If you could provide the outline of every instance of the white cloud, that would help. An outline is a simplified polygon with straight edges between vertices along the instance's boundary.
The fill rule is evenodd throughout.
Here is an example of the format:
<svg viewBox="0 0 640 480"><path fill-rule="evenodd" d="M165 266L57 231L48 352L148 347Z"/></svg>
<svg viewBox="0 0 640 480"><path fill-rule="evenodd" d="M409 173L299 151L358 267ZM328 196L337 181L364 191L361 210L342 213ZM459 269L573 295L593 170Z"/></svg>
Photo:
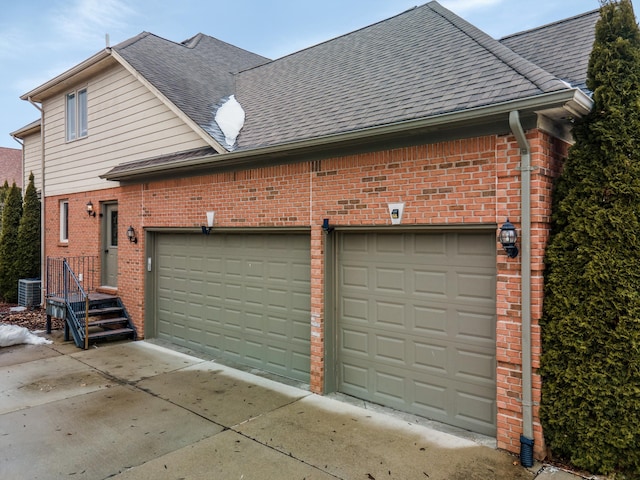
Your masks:
<svg viewBox="0 0 640 480"><path fill-rule="evenodd" d="M67 39L84 43L90 42L94 43L104 38L105 33L114 33L126 29L131 17L135 15L135 11L122 0L75 0L71 7L67 4L61 4L61 9L55 13L52 19L54 28Z"/></svg>

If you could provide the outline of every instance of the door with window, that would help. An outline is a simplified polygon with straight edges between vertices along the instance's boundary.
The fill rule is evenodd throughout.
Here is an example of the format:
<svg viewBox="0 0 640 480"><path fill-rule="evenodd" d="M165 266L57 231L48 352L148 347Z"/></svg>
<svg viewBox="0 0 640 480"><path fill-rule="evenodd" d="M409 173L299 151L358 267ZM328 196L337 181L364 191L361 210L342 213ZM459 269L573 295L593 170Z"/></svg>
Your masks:
<svg viewBox="0 0 640 480"><path fill-rule="evenodd" d="M104 286L117 287L118 265L118 205L114 203L104 205L103 228L103 240L102 283Z"/></svg>

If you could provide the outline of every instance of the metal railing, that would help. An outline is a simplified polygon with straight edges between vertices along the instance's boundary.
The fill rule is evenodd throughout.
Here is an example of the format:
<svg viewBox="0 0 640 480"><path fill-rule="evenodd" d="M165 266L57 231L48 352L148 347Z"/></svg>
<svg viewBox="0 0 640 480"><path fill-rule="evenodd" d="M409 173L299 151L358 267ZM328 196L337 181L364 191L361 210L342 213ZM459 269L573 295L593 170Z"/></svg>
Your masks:
<svg viewBox="0 0 640 480"><path fill-rule="evenodd" d="M95 267L97 263L97 257L84 257L57 258L53 257L47 257L47 280L46 291L47 298L56 298L64 301L66 308L66 321L69 326L77 347L82 345L84 349L88 349L88 328L89 294L97 283L97 271Z"/></svg>
<svg viewBox="0 0 640 480"><path fill-rule="evenodd" d="M75 279L85 292L89 293L95 290L95 287L99 284L98 256L78 256L76 257L47 257L46 274L46 297L56 297L65 299L65 292L73 288L71 278L65 274L65 271L73 272Z"/></svg>

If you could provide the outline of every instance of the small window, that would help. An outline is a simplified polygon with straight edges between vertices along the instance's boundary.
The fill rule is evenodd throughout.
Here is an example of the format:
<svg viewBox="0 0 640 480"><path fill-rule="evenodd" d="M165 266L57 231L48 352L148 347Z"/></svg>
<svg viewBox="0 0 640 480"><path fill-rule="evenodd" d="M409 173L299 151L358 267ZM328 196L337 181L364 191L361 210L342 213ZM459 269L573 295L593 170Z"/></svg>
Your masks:
<svg viewBox="0 0 640 480"><path fill-rule="evenodd" d="M60 203L60 242L68 243L69 236L68 238L69 227L68 229L69 223L69 205L68 200L61 200Z"/></svg>
<svg viewBox="0 0 640 480"><path fill-rule="evenodd" d="M66 137L67 141L71 141L80 138L88 136L87 92L87 88L70 93L68 93L66 97Z"/></svg>

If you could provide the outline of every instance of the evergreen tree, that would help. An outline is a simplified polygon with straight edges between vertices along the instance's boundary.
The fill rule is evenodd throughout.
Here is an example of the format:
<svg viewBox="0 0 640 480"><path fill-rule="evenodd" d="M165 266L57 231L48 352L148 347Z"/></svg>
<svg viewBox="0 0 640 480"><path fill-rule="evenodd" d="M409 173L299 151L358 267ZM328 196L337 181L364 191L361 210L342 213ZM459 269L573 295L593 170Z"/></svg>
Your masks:
<svg viewBox="0 0 640 480"><path fill-rule="evenodd" d="M0 187L0 234L2 231L2 214L6 197L9 191L10 187L7 180L6 179L2 187Z"/></svg>
<svg viewBox="0 0 640 480"><path fill-rule="evenodd" d="M6 197L2 218L2 233L0 236L0 298L9 303L17 303L18 277L17 267L18 249L18 233L22 211L22 202L20 190L14 182Z"/></svg>
<svg viewBox="0 0 640 480"><path fill-rule="evenodd" d="M624 471L637 477L640 473L640 146L640 34L634 15L631 0L601 1L601 17L596 27L596 35L588 70L587 86L593 93L594 108L574 129L575 144L571 149L554 194L553 222L554 227L546 255L545 300L541 322L543 351L540 372L543 378L540 414L546 440L553 453L582 468L601 473Z"/></svg>
<svg viewBox="0 0 640 480"><path fill-rule="evenodd" d="M18 241L17 272L19 278L33 278L40 277L40 272L41 266L40 257L40 234L41 230L40 225L40 213L41 207L34 184L34 176L31 172L29 179L29 183L25 191L23 205L22 216L20 222L18 233Z"/></svg>

